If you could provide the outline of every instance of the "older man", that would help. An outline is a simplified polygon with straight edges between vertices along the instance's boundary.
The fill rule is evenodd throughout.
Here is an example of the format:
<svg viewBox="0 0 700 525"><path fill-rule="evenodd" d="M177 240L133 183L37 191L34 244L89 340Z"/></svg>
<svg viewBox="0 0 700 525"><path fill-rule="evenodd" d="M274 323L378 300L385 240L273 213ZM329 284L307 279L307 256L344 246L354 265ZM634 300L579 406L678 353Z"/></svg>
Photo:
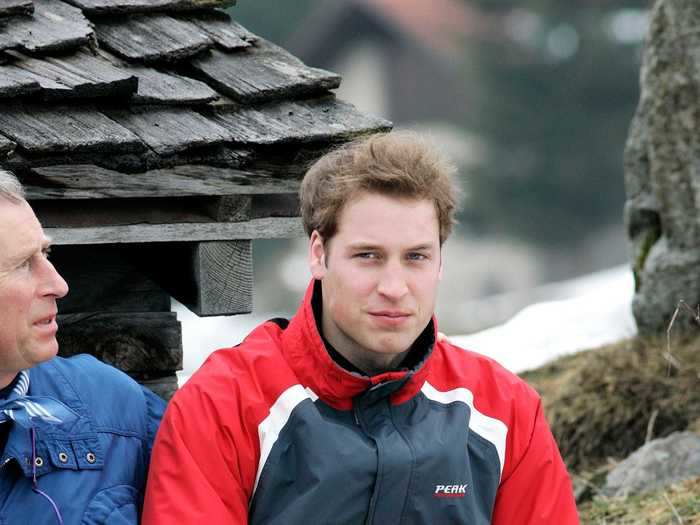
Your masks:
<svg viewBox="0 0 700 525"><path fill-rule="evenodd" d="M144 524L241 525L418 524L573 525L579 523L570 482L535 391L491 360L436 339L435 301L443 264L442 245L450 233L457 198L448 163L416 136L391 132L347 145L321 158L304 177L301 195L302 215L309 238L309 268L313 278L301 307L291 321L277 319L260 325L237 347L217 351L173 398L158 432L144 510Z"/></svg>
<svg viewBox="0 0 700 525"><path fill-rule="evenodd" d="M138 522L152 443L165 403L119 371L86 355L65 359L57 357L57 300L68 293L68 286L49 261L50 241L25 198L20 184L12 174L0 169L0 453L0 523L38 525L64 523L132 524Z"/></svg>

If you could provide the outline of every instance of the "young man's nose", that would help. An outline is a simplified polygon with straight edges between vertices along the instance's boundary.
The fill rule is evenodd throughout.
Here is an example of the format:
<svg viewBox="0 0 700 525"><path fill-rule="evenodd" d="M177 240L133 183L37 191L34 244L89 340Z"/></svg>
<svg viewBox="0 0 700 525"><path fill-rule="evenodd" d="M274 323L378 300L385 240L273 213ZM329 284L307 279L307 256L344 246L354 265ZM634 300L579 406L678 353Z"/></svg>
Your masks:
<svg viewBox="0 0 700 525"><path fill-rule="evenodd" d="M377 290L381 295L394 300L401 299L408 291L408 287L401 264L394 264L388 263L382 270L378 283Z"/></svg>

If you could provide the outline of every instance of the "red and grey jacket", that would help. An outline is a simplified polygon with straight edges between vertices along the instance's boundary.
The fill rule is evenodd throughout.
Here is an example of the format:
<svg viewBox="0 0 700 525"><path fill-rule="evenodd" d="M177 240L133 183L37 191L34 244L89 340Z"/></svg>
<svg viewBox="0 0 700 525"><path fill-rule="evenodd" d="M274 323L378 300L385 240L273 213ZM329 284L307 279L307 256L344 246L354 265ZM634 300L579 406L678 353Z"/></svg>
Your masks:
<svg viewBox="0 0 700 525"><path fill-rule="evenodd" d="M255 329L239 346L215 352L172 399L157 435L148 481L143 524L235 524L323 525L328 524L551 524L579 524L569 477L542 412L539 395L522 381L490 359L435 340L436 328L434 319L421 337L424 356L412 369L389 372L370 377L344 370L330 356L319 333L311 304L312 284L300 309L289 323L267 322Z"/></svg>

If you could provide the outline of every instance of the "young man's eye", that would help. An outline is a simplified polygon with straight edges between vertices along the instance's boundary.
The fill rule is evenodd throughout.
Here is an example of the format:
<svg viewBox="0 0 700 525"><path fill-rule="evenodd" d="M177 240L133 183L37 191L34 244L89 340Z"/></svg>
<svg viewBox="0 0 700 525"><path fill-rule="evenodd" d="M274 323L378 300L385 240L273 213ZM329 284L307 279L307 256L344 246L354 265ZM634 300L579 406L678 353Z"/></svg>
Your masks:
<svg viewBox="0 0 700 525"><path fill-rule="evenodd" d="M409 253L407 257L408 257L409 260L416 261L420 261L425 260L428 258L425 254L419 253Z"/></svg>
<svg viewBox="0 0 700 525"><path fill-rule="evenodd" d="M355 257L362 259L377 259L379 255L374 252L360 252L355 255Z"/></svg>

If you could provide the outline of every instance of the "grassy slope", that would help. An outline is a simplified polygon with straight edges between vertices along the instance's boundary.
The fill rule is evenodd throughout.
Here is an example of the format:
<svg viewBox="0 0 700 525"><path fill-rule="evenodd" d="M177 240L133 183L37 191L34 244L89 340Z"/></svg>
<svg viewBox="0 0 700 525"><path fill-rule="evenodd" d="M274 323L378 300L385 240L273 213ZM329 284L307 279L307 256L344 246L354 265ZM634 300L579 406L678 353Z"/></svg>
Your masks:
<svg viewBox="0 0 700 525"><path fill-rule="evenodd" d="M637 338L561 358L538 369L520 374L542 394L546 413L576 485L585 484L589 494L579 506L582 524L661 524L678 523L700 525L700 478L692 479L659 492L620 500L595 496L596 487L604 482L607 471L617 462L641 446L647 437L655 438L665 436L675 431L688 429L700 433L700 337L681 341L673 341L669 348L665 339L654 340Z"/></svg>

